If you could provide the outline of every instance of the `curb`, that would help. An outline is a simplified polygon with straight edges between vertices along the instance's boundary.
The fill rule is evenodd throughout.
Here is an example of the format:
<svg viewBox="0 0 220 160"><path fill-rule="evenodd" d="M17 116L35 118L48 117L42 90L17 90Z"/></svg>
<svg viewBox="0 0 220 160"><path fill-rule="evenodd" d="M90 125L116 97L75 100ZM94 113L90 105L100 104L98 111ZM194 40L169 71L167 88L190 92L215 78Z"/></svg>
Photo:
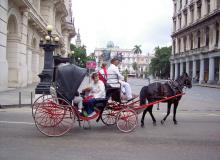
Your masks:
<svg viewBox="0 0 220 160"><path fill-rule="evenodd" d="M193 86L205 87L212 88L220 89L220 84L219 86L217 85L213 85L199 84L193 84Z"/></svg>
<svg viewBox="0 0 220 160"><path fill-rule="evenodd" d="M31 104L21 104L19 107L19 104L15 104L3 105L0 104L0 109L11 108L20 108L24 107L31 106Z"/></svg>

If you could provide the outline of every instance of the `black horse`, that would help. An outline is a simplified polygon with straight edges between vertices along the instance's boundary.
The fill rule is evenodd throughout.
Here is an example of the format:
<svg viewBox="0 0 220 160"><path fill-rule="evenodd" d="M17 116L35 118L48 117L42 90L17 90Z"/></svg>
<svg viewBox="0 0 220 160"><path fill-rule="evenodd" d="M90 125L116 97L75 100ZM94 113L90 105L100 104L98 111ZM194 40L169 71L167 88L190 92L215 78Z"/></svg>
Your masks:
<svg viewBox="0 0 220 160"><path fill-rule="evenodd" d="M188 75L187 73L183 73L183 75L179 77L174 81L171 80L163 84L158 82L153 83L143 87L140 92L140 105L142 105L146 104L146 98L148 101L148 103L150 103L164 98L167 97L173 96L177 94L182 93L184 86L188 88L191 88L192 86L191 79ZM168 103L167 108L167 114L163 119L161 122L161 124L163 124L170 113L171 105L174 104L173 117L174 124L177 124L176 116L176 112L178 105L179 101L181 98L181 96L166 101L164 102ZM143 111L143 113L141 121L141 126L144 127L144 119L147 112L147 110L150 114L152 118L154 126L155 124L156 126L156 120L153 115L152 111L153 105L151 105Z"/></svg>

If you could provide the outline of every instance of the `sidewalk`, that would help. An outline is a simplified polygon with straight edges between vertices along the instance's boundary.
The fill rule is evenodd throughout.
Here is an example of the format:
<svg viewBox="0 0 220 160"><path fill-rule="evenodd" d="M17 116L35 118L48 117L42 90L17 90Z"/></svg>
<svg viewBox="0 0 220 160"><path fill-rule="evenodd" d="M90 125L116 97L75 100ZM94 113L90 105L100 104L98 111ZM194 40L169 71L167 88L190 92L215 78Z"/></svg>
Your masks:
<svg viewBox="0 0 220 160"><path fill-rule="evenodd" d="M27 105L31 105L31 96L33 101L34 99L35 88L37 84L32 84L26 87L20 88L8 88L8 90L0 92L0 106L3 107L7 106L8 107L12 106L15 107L15 106L19 107L19 103L22 106ZM20 95L20 101L19 98L19 93Z"/></svg>

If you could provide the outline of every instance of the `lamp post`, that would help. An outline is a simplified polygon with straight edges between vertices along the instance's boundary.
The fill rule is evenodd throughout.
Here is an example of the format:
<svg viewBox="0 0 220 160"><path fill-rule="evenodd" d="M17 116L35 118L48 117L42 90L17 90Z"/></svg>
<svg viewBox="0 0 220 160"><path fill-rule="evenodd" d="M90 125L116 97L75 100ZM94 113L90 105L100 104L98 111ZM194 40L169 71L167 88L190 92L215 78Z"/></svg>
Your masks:
<svg viewBox="0 0 220 160"><path fill-rule="evenodd" d="M51 33L53 28L51 25L48 25L46 29L47 29L48 34L45 37L45 43L43 39L40 40L40 42L39 46L42 48L43 48L45 54L44 55L44 67L42 73L41 72L38 76L40 77L40 82L37 86L35 90L35 94L49 94L50 90L50 86L52 81L53 75L53 69L54 65L53 54L54 50L59 47L58 41L59 43L59 37L53 37Z"/></svg>

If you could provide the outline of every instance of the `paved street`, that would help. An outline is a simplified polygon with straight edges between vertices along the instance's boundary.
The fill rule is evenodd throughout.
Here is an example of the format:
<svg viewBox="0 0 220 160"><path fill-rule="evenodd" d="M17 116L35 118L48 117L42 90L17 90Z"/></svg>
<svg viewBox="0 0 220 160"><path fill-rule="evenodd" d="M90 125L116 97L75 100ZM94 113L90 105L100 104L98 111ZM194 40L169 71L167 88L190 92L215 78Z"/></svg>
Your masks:
<svg viewBox="0 0 220 160"><path fill-rule="evenodd" d="M69 160L77 159L84 160L110 160L114 159L119 160L128 160L133 159L146 160L156 160L160 159L169 160L218 160L220 159L220 107L219 103L220 89L194 86L191 90L186 90L186 94L180 102L177 114L178 125L173 125L172 121L172 113L163 126L159 122L165 114L166 109L165 105L161 104L159 112L154 106L154 114L158 122L157 126L153 126L150 118L147 113L145 123L145 128L138 127L134 132L127 134L121 133L115 126L111 127L104 126L101 121L100 123L92 122L92 130L87 130L81 129L76 124L69 134L56 138L50 138L43 135L37 130L31 116L31 109L28 107L16 108L0 109L0 160L36 160L40 159L51 160L49 159L58 160L62 159ZM141 87L147 82L143 80L130 79L128 82L132 84L132 88L135 93L138 93ZM83 85L87 83L85 81Z"/></svg>

